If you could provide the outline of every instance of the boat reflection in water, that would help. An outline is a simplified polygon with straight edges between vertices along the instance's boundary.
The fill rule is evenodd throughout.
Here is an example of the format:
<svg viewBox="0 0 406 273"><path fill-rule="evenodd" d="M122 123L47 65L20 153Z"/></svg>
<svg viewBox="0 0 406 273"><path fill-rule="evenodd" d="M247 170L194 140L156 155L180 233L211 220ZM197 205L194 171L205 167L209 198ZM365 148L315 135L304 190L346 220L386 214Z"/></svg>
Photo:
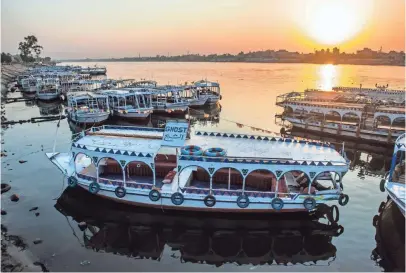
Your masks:
<svg viewBox="0 0 406 273"><path fill-rule="evenodd" d="M127 205L104 199L90 193L83 189L77 188L67 188L58 200L55 206L57 210L66 216L71 216L75 222L86 222L86 228L82 228L85 247L97 251L117 254L137 258L159 260L179 258L180 262L202 263L220 266L226 263L232 263L238 265L250 264L254 265L275 264L304 264L325 261L329 264L335 258L336 248L332 243L332 237L338 237L345 229L337 224L325 224L318 221L320 217L315 214L281 214L273 216L265 215L230 215L226 220L222 214L200 213L197 217L195 213L181 212L170 213L159 210L154 210ZM176 253L169 256L163 255L165 246L169 247Z"/></svg>
<svg viewBox="0 0 406 273"><path fill-rule="evenodd" d="M373 223L376 229L376 233L375 238L377 246L372 252L371 257L375 262L387 272L405 272L405 220L403 215L396 204L389 197L387 202L382 202L378 210L379 214L374 216Z"/></svg>
<svg viewBox="0 0 406 273"><path fill-rule="evenodd" d="M38 100L35 102L39 109L40 113L41 116L58 115L63 114L63 107L61 102L57 101L52 101L46 102Z"/></svg>

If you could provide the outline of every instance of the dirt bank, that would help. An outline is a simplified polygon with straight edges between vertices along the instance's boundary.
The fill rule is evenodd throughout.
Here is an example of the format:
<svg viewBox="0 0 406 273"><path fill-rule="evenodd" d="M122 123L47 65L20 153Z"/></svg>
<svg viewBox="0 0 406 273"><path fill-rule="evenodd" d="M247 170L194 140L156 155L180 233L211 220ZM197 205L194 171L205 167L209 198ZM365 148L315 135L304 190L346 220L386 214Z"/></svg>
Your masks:
<svg viewBox="0 0 406 273"><path fill-rule="evenodd" d="M32 254L27 248L27 245L21 237L14 235L8 235L7 228L2 225L1 229L1 271L4 272L46 272L48 271L42 263L36 261L34 256Z"/></svg>

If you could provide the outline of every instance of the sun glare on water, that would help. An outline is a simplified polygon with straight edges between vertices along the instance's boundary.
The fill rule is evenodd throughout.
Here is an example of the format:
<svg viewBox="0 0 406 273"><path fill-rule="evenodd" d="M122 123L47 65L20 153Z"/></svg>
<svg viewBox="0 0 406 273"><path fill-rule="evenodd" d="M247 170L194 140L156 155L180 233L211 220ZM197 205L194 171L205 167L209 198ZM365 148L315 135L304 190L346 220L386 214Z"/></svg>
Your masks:
<svg viewBox="0 0 406 273"><path fill-rule="evenodd" d="M300 24L306 34L319 43L325 45L335 45L349 40L358 34L365 27L365 23L369 14L370 8L370 2L359 0L354 1L338 0L322 0L313 1L305 1L302 20Z"/></svg>

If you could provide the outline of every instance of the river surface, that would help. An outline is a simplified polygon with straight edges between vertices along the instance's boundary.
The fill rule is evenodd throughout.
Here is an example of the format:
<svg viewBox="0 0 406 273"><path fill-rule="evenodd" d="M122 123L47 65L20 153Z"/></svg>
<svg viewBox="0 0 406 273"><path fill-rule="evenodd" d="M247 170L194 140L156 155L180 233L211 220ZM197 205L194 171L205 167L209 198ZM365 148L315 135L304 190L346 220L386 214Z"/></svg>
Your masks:
<svg viewBox="0 0 406 273"><path fill-rule="evenodd" d="M282 220L267 216L254 219L227 216L166 214L119 206L93 199L81 191L64 190L64 182L62 174L43 154L52 150L56 139L56 151L69 151L72 133L80 129L69 125L67 120L62 120L58 129L56 121L18 124L2 129L2 150L6 150L7 157L2 157L2 183L10 183L12 190L2 195L2 207L8 214L2 217L2 223L8 227L9 233L22 236L28 243L32 252L52 271L383 271L371 258L371 252L376 247L375 230L371 222L381 202L386 200L386 194L379 191L380 174L385 173L390 161L391 149L346 142L347 153L352 161L351 169L344 178L344 189L351 199L347 205L339 208L340 214L339 224L345 229L339 237L328 232L331 227L324 218L316 224L308 219L294 219ZM219 82L221 86L221 108L206 109L190 114L196 129L257 134L259 129L266 131L279 132L281 126L275 123L274 115L283 110L275 105L276 96L283 93L311 88L330 88L336 85L373 87L377 84L399 89L405 88L404 67L294 64L206 63L97 63L107 67L108 78L154 79L160 84L177 84L205 79ZM64 108L58 103L35 103L29 102L7 103L5 116L9 120L22 120L49 114L59 114ZM14 192L20 196L19 202L13 203L8 198ZM89 224L85 231L79 230L78 223L84 220ZM153 125L159 125L160 117L154 117L151 121ZM41 237L44 243L35 245L31 241ZM75 63L75 65L92 66L96 63ZM20 93L12 93L9 97L19 97ZM325 234L316 236L320 230L326 230ZM35 206L39 207L37 211L28 211ZM317 136L297 134L303 136L318 138ZM306 235L310 230L315 236ZM27 160L21 165L18 160ZM336 142L340 139L326 139Z"/></svg>

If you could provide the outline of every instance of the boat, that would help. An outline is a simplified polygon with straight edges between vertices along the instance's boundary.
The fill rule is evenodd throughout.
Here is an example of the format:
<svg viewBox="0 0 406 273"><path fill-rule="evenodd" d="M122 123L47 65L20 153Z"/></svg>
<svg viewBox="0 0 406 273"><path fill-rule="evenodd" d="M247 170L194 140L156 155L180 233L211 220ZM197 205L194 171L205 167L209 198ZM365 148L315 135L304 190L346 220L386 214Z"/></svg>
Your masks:
<svg viewBox="0 0 406 273"><path fill-rule="evenodd" d="M98 75L106 75L107 71L106 67L101 67L96 66L92 67L82 68L80 71L81 74Z"/></svg>
<svg viewBox="0 0 406 273"><path fill-rule="evenodd" d="M39 100L49 101L59 99L61 94L61 88L59 82L59 80L55 78L47 78L38 82L37 87L36 98Z"/></svg>
<svg viewBox="0 0 406 273"><path fill-rule="evenodd" d="M154 108L154 114L162 114L179 115L185 114L189 106L189 102L182 97L182 89L175 87L167 87L165 88L152 90L152 105Z"/></svg>
<svg viewBox="0 0 406 273"><path fill-rule="evenodd" d="M68 115L68 119L74 123L78 124L92 124L90 125L100 124L104 122L109 118L110 114L110 110L109 105L108 96L101 94L97 94L89 92L75 92L77 93L70 94L67 99L68 101L68 106L67 111Z"/></svg>
<svg viewBox="0 0 406 273"><path fill-rule="evenodd" d="M130 259L149 259L166 263L170 258L170 264L183 263L208 264L219 267L227 264L242 265L274 265L307 264L317 266L330 263L336 256L336 249L333 238L338 238L345 231L341 225L330 223L322 223L319 217L306 215L287 217L276 217L285 215L274 215L274 217L248 214L242 216L225 218L221 215L211 214L199 215L184 213L171 213L120 204L100 198L80 188L67 188L57 200L55 206L58 212L78 223L87 223L76 231L83 240L83 247L90 251L102 252L130 257Z"/></svg>
<svg viewBox="0 0 406 273"><path fill-rule="evenodd" d="M206 80L202 80L194 83L194 86L198 88L198 94L199 98L207 98L206 104L209 105L216 104L218 101L222 99L222 97L220 93L220 87L219 83L215 82L211 82Z"/></svg>
<svg viewBox="0 0 406 273"><path fill-rule="evenodd" d="M283 107L284 111L280 116L283 121L288 121L293 127L322 134L338 136L353 140L362 140L368 142L392 145L396 138L405 132L405 109L396 105L377 105L365 103L332 101L331 100L303 98L295 92L277 97L276 105Z"/></svg>
<svg viewBox="0 0 406 273"><path fill-rule="evenodd" d="M128 119L146 119L152 114L154 109L152 105L152 92L138 92L126 90L105 90L98 93L106 95L109 97L110 110L111 109L113 116Z"/></svg>
<svg viewBox="0 0 406 273"><path fill-rule="evenodd" d="M33 77L31 76L28 77L20 79L21 83L22 91L27 94L35 94L37 91L37 86L41 80Z"/></svg>
<svg viewBox="0 0 406 273"><path fill-rule="evenodd" d="M188 122L180 120L167 121L165 128L110 126L93 127L76 135L73 140L70 152L46 154L50 161L56 165L66 177L70 186L79 186L103 197L135 205L162 209L222 212L303 212L310 211L327 202L337 200L340 205L346 205L350 198L344 193L342 180L348 169L348 161L339 153L330 144L289 138L213 132L191 131Z"/></svg>
<svg viewBox="0 0 406 273"><path fill-rule="evenodd" d="M131 83L129 86L129 87L140 88L156 88L157 86L157 82L153 80L139 80L141 81L136 81Z"/></svg>
<svg viewBox="0 0 406 273"><path fill-rule="evenodd" d="M381 180L380 189L382 192L387 191L390 199L391 198L405 217L405 202L406 196L405 191L405 162L406 140L406 133L397 138L394 146L394 150L392 158L391 167L385 178Z"/></svg>
<svg viewBox="0 0 406 273"><path fill-rule="evenodd" d="M190 107L194 108L201 107L207 104L208 99L209 101L209 96L204 95L200 92L198 88L194 86L186 86L185 88L184 86L181 95L188 103Z"/></svg>

